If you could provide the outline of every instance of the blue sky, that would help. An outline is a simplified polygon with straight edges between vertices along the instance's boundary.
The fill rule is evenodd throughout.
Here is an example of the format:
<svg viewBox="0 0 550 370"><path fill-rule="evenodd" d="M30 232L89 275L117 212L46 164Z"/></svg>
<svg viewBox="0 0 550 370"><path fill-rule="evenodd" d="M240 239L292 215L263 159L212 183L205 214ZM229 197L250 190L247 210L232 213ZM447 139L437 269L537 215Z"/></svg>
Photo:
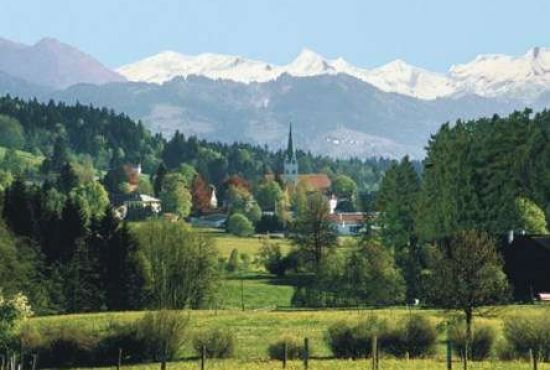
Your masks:
<svg viewBox="0 0 550 370"><path fill-rule="evenodd" d="M165 50L173 50L188 54L206 52L235 54L280 64L288 63L306 46L329 58L341 56L354 64L366 67L375 67L398 58L428 69L446 71L452 63L467 62L480 53L522 54L533 46L550 46L550 0L253 0L0 0L0 36L27 43L33 43L45 36L54 37L73 45L94 56L110 67L116 67Z"/></svg>

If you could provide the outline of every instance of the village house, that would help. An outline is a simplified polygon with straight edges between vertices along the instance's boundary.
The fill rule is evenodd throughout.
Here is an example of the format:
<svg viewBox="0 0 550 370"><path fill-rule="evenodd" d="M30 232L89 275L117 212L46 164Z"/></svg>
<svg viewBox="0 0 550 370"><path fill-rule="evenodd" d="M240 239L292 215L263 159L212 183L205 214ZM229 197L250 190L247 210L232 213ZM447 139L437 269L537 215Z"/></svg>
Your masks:
<svg viewBox="0 0 550 370"><path fill-rule="evenodd" d="M117 216L121 219L140 219L152 216L156 216L160 214L162 209L160 199L148 195L137 193L132 193L128 194L122 194L113 196L112 201Z"/></svg>

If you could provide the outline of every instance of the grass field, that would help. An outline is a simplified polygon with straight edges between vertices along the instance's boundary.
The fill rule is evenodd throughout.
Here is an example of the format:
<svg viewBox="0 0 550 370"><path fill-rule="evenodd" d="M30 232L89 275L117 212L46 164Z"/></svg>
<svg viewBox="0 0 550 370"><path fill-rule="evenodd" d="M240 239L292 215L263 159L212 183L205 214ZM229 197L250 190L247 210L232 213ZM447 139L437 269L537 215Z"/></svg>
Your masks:
<svg viewBox="0 0 550 370"><path fill-rule="evenodd" d="M298 311L288 312L266 311L193 311L189 312L191 320L190 337L194 333L213 328L221 328L229 330L236 336L236 358L241 361L253 361L266 360L266 350L270 343L286 336L301 338L309 337L313 351L313 356L326 358L331 355L324 339L325 330L331 325L342 321L357 322L365 319L370 315L377 315L384 318L393 323L409 318L410 311L405 308L396 308L392 309L359 311ZM127 313L108 313L81 315L42 317L31 319L30 324L37 327L47 327L63 325L74 325L88 330L101 331L113 322L127 323L138 319L144 314L140 312L129 312ZM499 333L502 325L502 319L509 315L519 313L550 312L549 308L545 306L511 306L500 309L489 317L477 318L475 322L492 325ZM442 322L447 316L443 311L425 310L419 310L415 313L426 316L436 324ZM444 347L441 343L436 359L444 360ZM192 356L189 346L183 356ZM441 342L445 338L442 332L440 336ZM492 367L506 369L511 367Z"/></svg>
<svg viewBox="0 0 550 370"><path fill-rule="evenodd" d="M280 362L257 360L247 361L235 360L214 360L206 362L206 369L217 370L264 370L283 369ZM442 370L446 369L446 364L443 359L423 360L412 360L408 361L382 358L379 364L379 370ZM324 370L370 370L372 365L370 360L359 360L355 361L347 360L319 359L311 359L309 363L309 369ZM526 362L517 362L477 362L469 363L468 369L475 370L524 370L532 369L532 365ZM166 366L168 370L193 370L200 369L197 359L174 363L170 363ZM128 370L159 370L159 364L148 364L150 365L130 366L124 366L123 369ZM304 369L303 363L298 361L290 361L287 365L286 369L293 370L300 370ZM550 369L550 365L546 364L539 365L539 370ZM454 369L462 369L462 363L454 363Z"/></svg>
<svg viewBox="0 0 550 370"><path fill-rule="evenodd" d="M259 237L239 237L220 231L209 229L203 229L197 228L196 230L202 231L204 233L213 237L216 243L216 245L221 256L227 258L231 253L233 249L237 249L241 253L247 253L253 259L255 254L261 249L263 239ZM269 243L277 243L281 245L283 253L288 253L291 247L289 239L269 239Z"/></svg>
<svg viewBox="0 0 550 370"><path fill-rule="evenodd" d="M258 310L273 309L277 307L290 305L293 292L293 287L290 280L284 279L276 279L270 276L255 275L250 277L244 276L234 279L227 279L223 281L221 285L218 306L225 309L241 309L243 300L246 309ZM242 294L244 299L240 299Z"/></svg>

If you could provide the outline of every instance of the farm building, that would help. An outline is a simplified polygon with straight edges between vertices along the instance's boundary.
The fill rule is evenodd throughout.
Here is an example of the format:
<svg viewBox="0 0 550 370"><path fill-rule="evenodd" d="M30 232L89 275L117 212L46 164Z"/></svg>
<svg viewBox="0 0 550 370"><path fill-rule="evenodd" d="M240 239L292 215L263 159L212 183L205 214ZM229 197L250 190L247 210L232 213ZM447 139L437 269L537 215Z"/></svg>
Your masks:
<svg viewBox="0 0 550 370"><path fill-rule="evenodd" d="M502 244L502 252L504 260L504 270L507 275L513 290L513 299L521 301L531 301L537 295L541 293L550 293L550 235L531 235L511 233L504 238L505 240Z"/></svg>

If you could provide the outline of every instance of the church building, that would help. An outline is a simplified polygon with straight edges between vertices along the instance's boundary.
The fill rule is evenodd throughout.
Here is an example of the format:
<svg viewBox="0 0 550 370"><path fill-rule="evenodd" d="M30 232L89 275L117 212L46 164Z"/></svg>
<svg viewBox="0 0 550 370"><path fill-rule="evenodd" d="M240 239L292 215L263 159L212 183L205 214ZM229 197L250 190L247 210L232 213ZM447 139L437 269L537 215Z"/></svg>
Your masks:
<svg viewBox="0 0 550 370"><path fill-rule="evenodd" d="M297 159L296 149L294 145L292 127L292 123L289 130L288 143L285 154L283 178L287 185L287 186L294 187L298 185L305 185L307 189L314 191L318 191L326 195L330 201L331 214L337 206L337 201L335 197L331 195L331 190L332 182L328 175L324 174L299 174L299 165Z"/></svg>

